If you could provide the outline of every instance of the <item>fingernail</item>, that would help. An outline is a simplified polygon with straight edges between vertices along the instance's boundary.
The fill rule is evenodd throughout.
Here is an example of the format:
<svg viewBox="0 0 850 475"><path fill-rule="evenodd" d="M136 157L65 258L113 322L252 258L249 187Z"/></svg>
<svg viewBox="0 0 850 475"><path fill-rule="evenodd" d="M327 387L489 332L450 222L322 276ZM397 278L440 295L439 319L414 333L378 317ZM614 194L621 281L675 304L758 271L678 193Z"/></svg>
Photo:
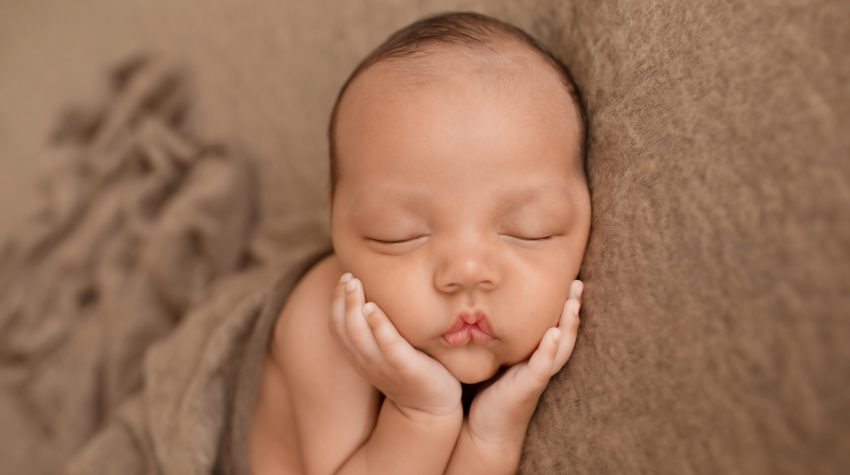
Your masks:
<svg viewBox="0 0 850 475"><path fill-rule="evenodd" d="M340 279L340 283L345 283L349 282L352 278L353 277L351 273L346 273L342 275Z"/></svg>
<svg viewBox="0 0 850 475"><path fill-rule="evenodd" d="M346 282L346 290L350 292L351 291L352 291L356 288L357 284L357 279L352 279Z"/></svg>
<svg viewBox="0 0 850 475"><path fill-rule="evenodd" d="M374 312L376 308L376 304L372 302L368 302L363 306L362 311L364 315L364 316L368 316Z"/></svg>
<svg viewBox="0 0 850 475"><path fill-rule="evenodd" d="M578 286L576 293L577 297L580 298L581 298L583 290L584 285L583 284L581 281L579 281Z"/></svg>

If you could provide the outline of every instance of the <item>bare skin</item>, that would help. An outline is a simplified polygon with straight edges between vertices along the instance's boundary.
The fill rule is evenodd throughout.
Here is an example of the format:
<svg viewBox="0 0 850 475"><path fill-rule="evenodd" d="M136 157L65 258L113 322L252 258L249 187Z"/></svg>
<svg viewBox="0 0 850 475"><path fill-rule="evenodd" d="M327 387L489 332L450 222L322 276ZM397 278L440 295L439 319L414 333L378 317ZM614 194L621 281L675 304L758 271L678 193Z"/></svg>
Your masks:
<svg viewBox="0 0 850 475"><path fill-rule="evenodd" d="M472 60L466 53L442 52L429 65L432 81L417 82L391 64L377 63L353 82L341 105L337 132L341 175L332 209L332 237L336 253L312 269L293 291L277 323L252 426L250 459L257 474L287 466L295 473L513 473L517 467L527 426L549 379L566 364L576 341L582 283L576 280L591 224L589 193L577 160L579 144L578 114L556 75L528 52L508 49L501 57ZM475 397L467 418L462 413L460 383L488 382L503 367L509 368ZM474 311L485 316L486 323L463 324L462 314ZM476 78L491 74L498 79L482 85Z"/></svg>

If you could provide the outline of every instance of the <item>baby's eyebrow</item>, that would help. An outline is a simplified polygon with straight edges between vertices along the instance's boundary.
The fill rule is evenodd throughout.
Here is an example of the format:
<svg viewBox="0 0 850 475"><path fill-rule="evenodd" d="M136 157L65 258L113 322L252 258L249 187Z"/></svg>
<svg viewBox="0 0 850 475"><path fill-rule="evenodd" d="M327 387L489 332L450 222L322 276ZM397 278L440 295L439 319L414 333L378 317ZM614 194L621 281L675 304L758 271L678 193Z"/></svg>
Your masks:
<svg viewBox="0 0 850 475"><path fill-rule="evenodd" d="M523 206L535 201L562 201L569 204L571 194L567 186L560 184L553 184L532 184L521 186L517 186L503 193L497 192L493 199L496 203L497 212L506 212ZM400 205L404 208L412 210L420 210L427 206L431 195L425 191L407 188L387 187L382 187L357 194L352 202L356 209L365 202L384 206L389 202Z"/></svg>
<svg viewBox="0 0 850 475"><path fill-rule="evenodd" d="M546 185L537 185L518 187L506 193L499 204L498 211L506 211L517 208L532 202L545 199L547 200L561 200L568 204L570 196L569 189L563 185L548 184Z"/></svg>
<svg viewBox="0 0 850 475"><path fill-rule="evenodd" d="M374 204L385 207L388 202L399 204L406 208L413 210L421 209L428 200L429 194L423 191L391 187L383 187L373 189L368 192L362 192L356 195L352 202L354 209L358 209L364 204Z"/></svg>

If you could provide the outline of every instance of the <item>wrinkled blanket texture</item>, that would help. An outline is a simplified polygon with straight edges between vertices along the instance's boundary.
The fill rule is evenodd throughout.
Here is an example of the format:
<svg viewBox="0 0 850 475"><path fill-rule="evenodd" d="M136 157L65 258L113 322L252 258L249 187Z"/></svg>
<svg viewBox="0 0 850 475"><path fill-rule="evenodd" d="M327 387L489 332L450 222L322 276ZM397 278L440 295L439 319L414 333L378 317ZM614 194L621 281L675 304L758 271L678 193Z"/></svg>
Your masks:
<svg viewBox="0 0 850 475"><path fill-rule="evenodd" d="M189 105L185 79L177 66L155 59L138 56L117 67L112 74L113 91L99 110L69 110L51 139L70 152L45 178L42 207L4 246L0 255L0 396L4 404L3 433L12 434L0 463L1 473L55 473L63 467L70 473L209 473L215 469L247 473L244 460L231 460L230 440L242 447L257 374L271 325L289 288L312 260L301 260L272 269L255 266L246 246L256 217L255 176L250 160L231 147L196 143L181 125Z"/></svg>

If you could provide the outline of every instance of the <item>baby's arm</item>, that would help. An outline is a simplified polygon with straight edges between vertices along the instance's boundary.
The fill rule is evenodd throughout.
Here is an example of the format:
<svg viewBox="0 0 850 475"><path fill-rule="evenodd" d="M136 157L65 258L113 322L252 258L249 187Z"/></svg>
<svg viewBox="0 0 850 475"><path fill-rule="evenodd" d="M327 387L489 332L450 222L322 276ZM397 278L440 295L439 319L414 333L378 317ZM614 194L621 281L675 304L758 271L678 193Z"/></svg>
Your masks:
<svg viewBox="0 0 850 475"><path fill-rule="evenodd" d="M580 298L583 284L575 280L557 327L550 328L544 335L537 349L528 361L514 365L498 380L476 396L470 409L469 420L464 424L447 468L446 474L486 474L515 473L518 467L526 431L539 399L552 376L565 365L571 354L575 344L579 323Z"/></svg>
<svg viewBox="0 0 850 475"><path fill-rule="evenodd" d="M364 306L365 298L360 281L346 273L336 291L333 306L331 328L359 372L385 395L376 426L367 441L345 461L338 473L440 474L445 470L463 422L460 384L441 364L414 348L401 337L383 312L373 303Z"/></svg>

